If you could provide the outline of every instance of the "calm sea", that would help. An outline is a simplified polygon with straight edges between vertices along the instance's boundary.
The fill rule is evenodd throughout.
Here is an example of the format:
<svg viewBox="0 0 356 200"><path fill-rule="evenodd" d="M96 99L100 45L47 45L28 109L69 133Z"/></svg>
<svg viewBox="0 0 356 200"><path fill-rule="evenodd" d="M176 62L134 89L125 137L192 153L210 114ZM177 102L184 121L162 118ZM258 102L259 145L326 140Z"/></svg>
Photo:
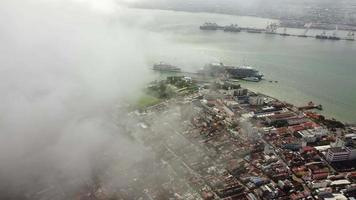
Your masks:
<svg viewBox="0 0 356 200"><path fill-rule="evenodd" d="M204 13L194 13L153 10L136 10L135 14L145 20L144 26L158 36L173 43L164 44L157 43L156 47L151 47L156 50L149 53L150 62L166 61L192 71L202 67L203 63L220 61L229 64L235 65L248 64L260 70L265 76L266 80L259 83L242 82L242 85L250 89L302 106L310 101L324 105L323 114L348 122L356 122L356 42L348 41L324 41L311 38L285 37L274 35L243 33L228 33L221 31L202 31L197 27L206 21L215 22L222 25L227 25L232 23L244 26L263 28L274 20L250 17L244 17ZM305 30L287 29L288 33L303 33ZM308 34L313 35L322 31L316 30L310 30ZM346 32L338 32L338 36L345 36ZM269 80L278 81L270 84ZM332 34L332 30L327 33Z"/></svg>

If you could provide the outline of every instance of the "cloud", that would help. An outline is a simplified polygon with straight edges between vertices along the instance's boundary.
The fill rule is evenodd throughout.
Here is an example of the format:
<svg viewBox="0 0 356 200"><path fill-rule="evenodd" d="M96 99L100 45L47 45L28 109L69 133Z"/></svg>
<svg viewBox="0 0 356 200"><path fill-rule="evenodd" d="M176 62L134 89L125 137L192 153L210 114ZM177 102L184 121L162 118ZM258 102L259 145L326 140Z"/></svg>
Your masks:
<svg viewBox="0 0 356 200"><path fill-rule="evenodd" d="M126 166L147 155L145 147L124 135L128 134L124 128L116 125L112 118L112 114L118 114L115 106L126 100L128 96L139 92L143 86L150 78L142 44L150 39L147 33L134 26L127 27L125 15L110 9L116 2L108 1L41 1L2 0L0 4L1 17L0 22L0 77L1 81L0 88L1 97L0 104L0 199L38 199L40 195L49 193L60 199L67 199L69 194L79 188L83 182L90 181L96 169L105 164L106 157L117 160ZM127 152L126 155L118 155L117 152Z"/></svg>

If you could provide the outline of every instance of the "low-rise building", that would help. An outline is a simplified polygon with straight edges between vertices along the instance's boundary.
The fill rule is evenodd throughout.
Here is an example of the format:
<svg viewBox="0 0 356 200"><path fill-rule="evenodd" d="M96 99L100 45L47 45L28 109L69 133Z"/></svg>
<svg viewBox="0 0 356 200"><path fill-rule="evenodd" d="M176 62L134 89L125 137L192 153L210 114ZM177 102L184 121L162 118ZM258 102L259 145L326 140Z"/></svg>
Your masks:
<svg viewBox="0 0 356 200"><path fill-rule="evenodd" d="M249 99L249 104L252 105L256 106L257 105L263 105L264 103L264 97L258 96L250 96Z"/></svg>
<svg viewBox="0 0 356 200"><path fill-rule="evenodd" d="M239 89L234 90L234 96L246 96L248 92L248 90L243 88L239 88Z"/></svg>
<svg viewBox="0 0 356 200"><path fill-rule="evenodd" d="M298 133L304 141L308 142L309 143L315 142L316 140L322 138L320 137L326 136L328 132L327 129L325 129L321 127L316 127L318 128L304 130L300 131L298 131Z"/></svg>

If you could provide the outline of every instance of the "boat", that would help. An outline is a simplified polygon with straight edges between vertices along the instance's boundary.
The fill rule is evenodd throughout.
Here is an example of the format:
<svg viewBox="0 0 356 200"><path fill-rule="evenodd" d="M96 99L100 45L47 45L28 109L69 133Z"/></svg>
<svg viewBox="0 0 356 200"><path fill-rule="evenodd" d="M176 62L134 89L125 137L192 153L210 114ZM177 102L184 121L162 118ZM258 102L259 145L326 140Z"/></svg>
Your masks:
<svg viewBox="0 0 356 200"><path fill-rule="evenodd" d="M351 32L348 32L347 37L344 39L350 41L354 41L355 39L354 35L355 37L355 35L353 31L349 31Z"/></svg>
<svg viewBox="0 0 356 200"><path fill-rule="evenodd" d="M336 28L331 37L330 35L328 38L330 40L340 40L341 38L337 36L338 26L336 26Z"/></svg>
<svg viewBox="0 0 356 200"><path fill-rule="evenodd" d="M341 38L337 36L338 27L336 25L336 28L332 35L330 35L328 36L325 31L321 32L323 33L319 35L315 35L317 36L314 38L319 39L335 40L340 40Z"/></svg>
<svg viewBox="0 0 356 200"><path fill-rule="evenodd" d="M201 30L217 30L221 27L215 23L207 22L202 25L200 27Z"/></svg>
<svg viewBox="0 0 356 200"><path fill-rule="evenodd" d="M267 28L266 26L265 33L268 34L276 34L276 33L278 26L276 23L270 23L272 24L267 24Z"/></svg>
<svg viewBox="0 0 356 200"><path fill-rule="evenodd" d="M331 40L340 40L342 38L335 36L329 36L328 39Z"/></svg>
<svg viewBox="0 0 356 200"><path fill-rule="evenodd" d="M244 66L236 67L232 66L228 66L227 65L226 70L229 74L231 76L235 78L239 78L241 79L249 77L254 77L260 80L262 79L263 75L259 73L259 71L249 66Z"/></svg>
<svg viewBox="0 0 356 200"><path fill-rule="evenodd" d="M263 75L259 73L259 71L249 66L242 66L238 67L234 66L227 66L222 63L213 63L205 66L201 73L203 73L207 75L214 76L227 75L231 78L236 79L241 79L250 77L254 77L260 80L262 79Z"/></svg>
<svg viewBox="0 0 356 200"><path fill-rule="evenodd" d="M242 78L242 80L254 82L258 82L261 80L259 78L255 77L245 77L247 78Z"/></svg>
<svg viewBox="0 0 356 200"><path fill-rule="evenodd" d="M181 69L175 66L161 62L159 64L155 64L153 67L153 70L157 71L168 72L181 72Z"/></svg>
<svg viewBox="0 0 356 200"><path fill-rule="evenodd" d="M324 31L320 34L315 36L316 39L328 39L328 36L327 36L325 31Z"/></svg>
<svg viewBox="0 0 356 200"><path fill-rule="evenodd" d="M262 30L258 29L250 28L245 30L249 33L262 33Z"/></svg>
<svg viewBox="0 0 356 200"><path fill-rule="evenodd" d="M236 24L232 24L228 26L226 26L222 29L226 32L240 32L241 31L240 27Z"/></svg>
<svg viewBox="0 0 356 200"><path fill-rule="evenodd" d="M314 104L311 100L308 104L309 105L298 107L298 110L309 110L314 109L323 110L323 106L321 104L319 105Z"/></svg>

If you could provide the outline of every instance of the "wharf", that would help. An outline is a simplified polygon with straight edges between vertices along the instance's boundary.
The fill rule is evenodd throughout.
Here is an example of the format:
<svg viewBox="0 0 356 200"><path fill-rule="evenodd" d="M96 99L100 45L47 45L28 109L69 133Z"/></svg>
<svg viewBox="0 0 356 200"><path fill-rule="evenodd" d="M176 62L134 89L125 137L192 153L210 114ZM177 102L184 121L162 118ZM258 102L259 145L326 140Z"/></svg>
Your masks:
<svg viewBox="0 0 356 200"><path fill-rule="evenodd" d="M214 31L217 30L223 30L226 32L234 32L232 33L244 32L256 34L260 34L277 35L284 37L290 37L309 38L313 38L323 40L338 41L342 40L347 41L355 41L354 34L353 32L350 32L348 37L338 37L334 37L318 38L318 35L312 36L313 35L299 34L295 34L287 33L285 27L285 32L281 33L276 31L278 29L276 28L271 30L267 27L266 29L250 27L239 27L235 25L236 26L234 30L230 30L226 28L230 26L224 26L218 25L214 23L216 26L212 28L208 29L203 29L204 25L199 27L202 30Z"/></svg>

